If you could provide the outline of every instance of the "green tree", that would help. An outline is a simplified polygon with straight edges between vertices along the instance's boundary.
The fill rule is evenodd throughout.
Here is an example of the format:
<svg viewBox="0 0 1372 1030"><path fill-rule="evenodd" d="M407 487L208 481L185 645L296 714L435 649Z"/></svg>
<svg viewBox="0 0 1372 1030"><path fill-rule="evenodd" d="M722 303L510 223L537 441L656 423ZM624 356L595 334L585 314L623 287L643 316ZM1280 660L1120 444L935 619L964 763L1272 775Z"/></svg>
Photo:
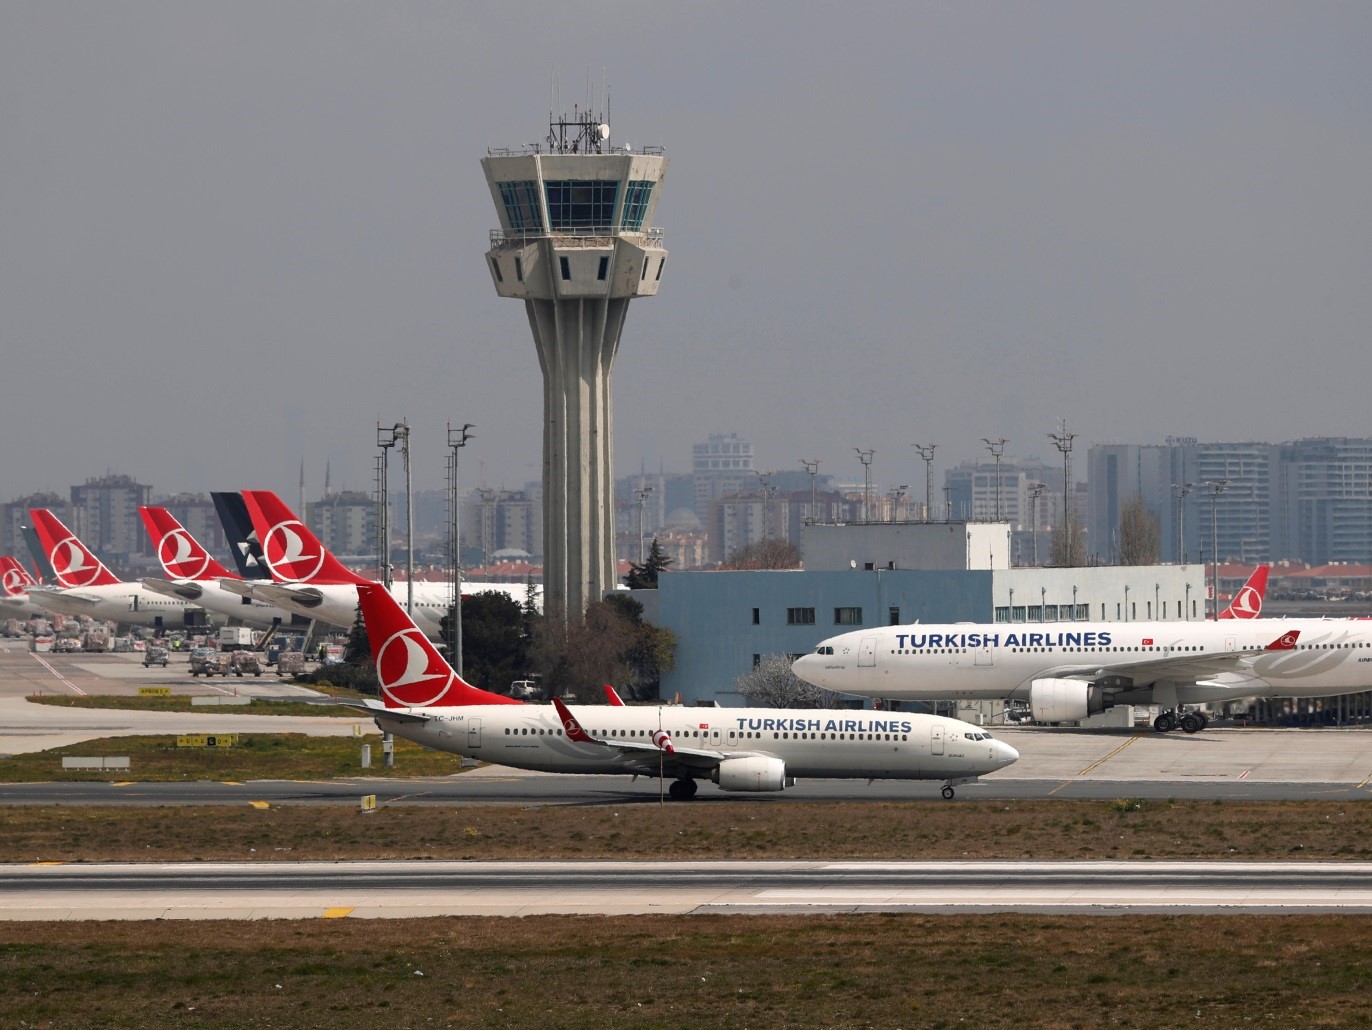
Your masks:
<svg viewBox="0 0 1372 1030"><path fill-rule="evenodd" d="M649 553L643 564L631 563L631 568L625 579L625 585L632 589L657 589L659 574L667 569L672 563L672 559L665 554L656 537L653 538Z"/></svg>
<svg viewBox="0 0 1372 1030"><path fill-rule="evenodd" d="M576 695L582 702L594 703L602 699L601 684L610 683L636 699L656 691L661 675L674 664L675 635L641 620L643 606L630 598L612 595L611 599L590 604L580 619L563 619L557 611L546 611L539 620L532 650L533 661L550 696Z"/></svg>
<svg viewBox="0 0 1372 1030"><path fill-rule="evenodd" d="M478 686L500 693L507 692L512 681L524 678L530 666L529 642L525 608L506 594L495 591L472 593L462 598L462 662L464 679ZM447 615L443 619L442 630L444 637L448 634Z"/></svg>

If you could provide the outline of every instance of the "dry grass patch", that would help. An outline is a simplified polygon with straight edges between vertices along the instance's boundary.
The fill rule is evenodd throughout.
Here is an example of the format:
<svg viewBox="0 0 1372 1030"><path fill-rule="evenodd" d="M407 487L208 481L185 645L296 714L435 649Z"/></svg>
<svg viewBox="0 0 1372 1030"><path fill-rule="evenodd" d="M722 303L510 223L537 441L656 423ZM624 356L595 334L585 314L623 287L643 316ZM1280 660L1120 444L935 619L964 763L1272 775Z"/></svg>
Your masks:
<svg viewBox="0 0 1372 1030"><path fill-rule="evenodd" d="M440 918L419 920L208 922L0 924L0 1021L9 1026L420 1026L699 1027L786 1026L1066 1027L1191 1025L1368 1026L1369 922L1359 917L1099 917L870 915L810 917L797 916Z"/></svg>
<svg viewBox="0 0 1372 1030"><path fill-rule="evenodd" d="M446 859L752 859L1084 858L1327 859L1372 859L1372 805L1356 802L1142 802L1136 806L1097 801L879 802L857 805L834 802L794 803L765 799L721 799L692 804L633 803L591 806L440 805L393 804L365 816L349 805L293 805L257 810L245 806L12 806L0 810L0 862L36 861L439 858Z"/></svg>

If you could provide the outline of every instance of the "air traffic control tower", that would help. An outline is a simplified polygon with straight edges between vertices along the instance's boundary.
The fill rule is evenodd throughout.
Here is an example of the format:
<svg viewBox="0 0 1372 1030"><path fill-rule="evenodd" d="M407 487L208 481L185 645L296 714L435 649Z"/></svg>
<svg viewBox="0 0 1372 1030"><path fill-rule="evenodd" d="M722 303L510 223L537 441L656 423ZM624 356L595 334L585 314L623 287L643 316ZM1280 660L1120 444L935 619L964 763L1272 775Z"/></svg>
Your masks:
<svg viewBox="0 0 1372 1030"><path fill-rule="evenodd" d="M668 162L659 147L636 150L611 144L609 127L600 118L581 113L571 120L551 121L547 140L515 151L490 150L482 163L501 226L491 233L487 266L498 295L524 301L544 380L543 528L545 610L577 614L616 585L615 569L611 374L631 299L657 294L666 259L661 230L651 226Z"/></svg>

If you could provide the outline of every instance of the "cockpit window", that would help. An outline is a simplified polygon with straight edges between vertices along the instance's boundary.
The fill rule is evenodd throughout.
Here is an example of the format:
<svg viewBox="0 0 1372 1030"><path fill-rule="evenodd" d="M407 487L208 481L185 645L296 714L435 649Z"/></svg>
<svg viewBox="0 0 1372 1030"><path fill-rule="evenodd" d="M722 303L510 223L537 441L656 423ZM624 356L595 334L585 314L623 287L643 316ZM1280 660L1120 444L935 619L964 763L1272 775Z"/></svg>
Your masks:
<svg viewBox="0 0 1372 1030"><path fill-rule="evenodd" d="M831 646L821 646L816 649L815 653L818 655L828 655L832 656L834 653L834 648Z"/></svg>

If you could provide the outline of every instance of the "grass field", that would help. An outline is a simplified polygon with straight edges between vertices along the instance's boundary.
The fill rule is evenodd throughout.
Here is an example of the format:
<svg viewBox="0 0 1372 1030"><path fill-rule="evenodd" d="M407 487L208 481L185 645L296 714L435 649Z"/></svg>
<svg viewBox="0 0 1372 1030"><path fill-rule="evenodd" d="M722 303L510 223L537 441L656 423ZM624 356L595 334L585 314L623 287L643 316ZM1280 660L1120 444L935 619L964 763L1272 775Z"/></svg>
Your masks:
<svg viewBox="0 0 1372 1030"><path fill-rule="evenodd" d="M84 923L0 923L0 1023L6 1026L575 1027L828 1027L1369 1026L1372 1016L1368 993L1372 935L1366 917L1099 917L870 915L866 916L723 916L456 918L383 921Z"/></svg>
<svg viewBox="0 0 1372 1030"><path fill-rule="evenodd" d="M116 695L91 695L79 696L38 694L25 697L28 702L58 707L111 710L196 713L330 717L340 717L352 714L346 707L305 701L271 701L254 699L246 706L198 706L193 704L191 695L148 696Z"/></svg>
<svg viewBox="0 0 1372 1030"><path fill-rule="evenodd" d="M1199 859L1372 860L1372 804L1333 802L1193 802L1003 801L948 804L939 800L848 805L838 802L777 804L755 798L700 804L631 803L618 806L390 805L368 815L345 805L128 807L114 806L9 806L0 808L0 861L125 861L401 859L827 859L1007 858L1104 859L1179 858Z"/></svg>
<svg viewBox="0 0 1372 1030"><path fill-rule="evenodd" d="M432 750L398 738L395 742L396 768L383 768L379 732L364 737L312 736L301 734L238 734L235 746L208 748L178 747L176 736L126 736L89 740L40 752L27 753L0 759L0 782L91 781L172 781L268 779L313 780L360 775L360 745L368 743L372 746L372 765L366 775L379 777L440 776L462 772L460 756ZM129 756L130 771L63 770L61 759L65 757Z"/></svg>

